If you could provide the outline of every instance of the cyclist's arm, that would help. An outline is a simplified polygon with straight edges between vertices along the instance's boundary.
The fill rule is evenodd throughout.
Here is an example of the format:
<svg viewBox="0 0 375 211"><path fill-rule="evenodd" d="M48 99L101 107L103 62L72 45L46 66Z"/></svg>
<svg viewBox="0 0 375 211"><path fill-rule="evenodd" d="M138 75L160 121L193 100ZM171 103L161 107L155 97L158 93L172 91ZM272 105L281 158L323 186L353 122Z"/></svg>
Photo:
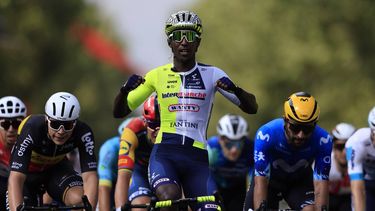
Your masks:
<svg viewBox="0 0 375 211"><path fill-rule="evenodd" d="M251 114L256 114L258 109L258 104L257 104L255 96L252 94L247 92L241 88L239 87L237 87L234 93L240 101L240 103L239 108L246 113Z"/></svg>
<svg viewBox="0 0 375 211"><path fill-rule="evenodd" d="M255 184L254 189L254 208L256 209L260 207L261 203L267 199L268 189L268 184L269 182L267 177L263 176L255 176L254 179Z"/></svg>
<svg viewBox="0 0 375 211"><path fill-rule="evenodd" d="M127 100L128 93L125 93L119 92L116 97L114 103L113 114L115 118L122 118L126 116L131 113L132 110L128 107Z"/></svg>
<svg viewBox="0 0 375 211"><path fill-rule="evenodd" d="M322 206L327 206L328 204L329 191L328 186L328 180L315 180L314 182L314 186L315 204L316 210L321 210Z"/></svg>
<svg viewBox="0 0 375 211"><path fill-rule="evenodd" d="M24 183L26 179L26 175L20 172L15 171L11 171L10 174L8 181L8 190L9 202L10 210L12 211L16 211L17 207L23 202L23 189Z"/></svg>
<svg viewBox="0 0 375 211"><path fill-rule="evenodd" d="M94 211L97 204L98 181L97 172L95 171L87 171L82 173L83 185L84 195L86 195Z"/></svg>
<svg viewBox="0 0 375 211"><path fill-rule="evenodd" d="M99 210L108 211L112 210L111 209L110 207L111 203L111 195L112 187L104 185L99 184L98 198L99 202Z"/></svg>
<svg viewBox="0 0 375 211"><path fill-rule="evenodd" d="M365 185L364 180L351 180L350 184L351 186L352 195L354 206L354 210L366 210L365 199L366 199L365 190Z"/></svg>
<svg viewBox="0 0 375 211"><path fill-rule="evenodd" d="M128 170L123 170L118 172L118 179L116 184L115 193L115 204L116 208L119 207L123 206L127 201L128 199L128 194L130 179L132 175L132 172Z"/></svg>
<svg viewBox="0 0 375 211"><path fill-rule="evenodd" d="M124 130L121 136L120 146L118 159L118 177L116 185L115 194L115 201L116 207L120 207L126 203L128 199L128 192L130 184L130 180L134 166L135 158L135 150L138 146L138 140L137 136L131 128L132 128L141 120L137 119L133 119Z"/></svg>

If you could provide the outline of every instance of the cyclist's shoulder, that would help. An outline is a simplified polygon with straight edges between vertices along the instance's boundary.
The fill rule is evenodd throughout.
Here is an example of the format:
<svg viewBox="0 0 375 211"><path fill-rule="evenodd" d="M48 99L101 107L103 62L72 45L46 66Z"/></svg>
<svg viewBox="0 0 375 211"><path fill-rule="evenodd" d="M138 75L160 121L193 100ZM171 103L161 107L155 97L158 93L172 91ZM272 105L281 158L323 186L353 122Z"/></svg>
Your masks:
<svg viewBox="0 0 375 211"><path fill-rule="evenodd" d="M128 129L129 129L136 134L145 130L146 130L146 127L142 117L137 117L135 118L134 118L130 121L126 127ZM124 129L124 133L126 132Z"/></svg>
<svg viewBox="0 0 375 211"><path fill-rule="evenodd" d="M217 136L213 136L211 137L207 140L207 142L208 146L212 148L216 148L219 147L219 137Z"/></svg>
<svg viewBox="0 0 375 211"><path fill-rule="evenodd" d="M34 115L30 115L23 120L20 125L18 129L18 134L21 134L22 131L27 131L28 135L38 135L38 133L46 133L44 132L47 128L47 123L45 117L45 115L39 114L32 114Z"/></svg>
<svg viewBox="0 0 375 211"><path fill-rule="evenodd" d="M106 140L100 147L100 151L107 151L112 150L117 148L118 150L120 137L119 136L115 136L113 137L112 137Z"/></svg>
<svg viewBox="0 0 375 211"><path fill-rule="evenodd" d="M173 64L172 63L168 63L163 65L162 65L154 68L147 72L146 75L153 75L158 73L167 71L171 71L171 69L173 66Z"/></svg>
<svg viewBox="0 0 375 211"><path fill-rule="evenodd" d="M257 134L261 133L266 134L272 135L282 133L284 133L284 120L281 118L276 118L278 119L274 119L264 124L258 129Z"/></svg>
<svg viewBox="0 0 375 211"><path fill-rule="evenodd" d="M346 143L346 147L351 147L355 146L359 147L364 146L362 147L370 146L371 144L370 136L371 134L371 129L367 127L368 128L361 128L356 131L347 141Z"/></svg>

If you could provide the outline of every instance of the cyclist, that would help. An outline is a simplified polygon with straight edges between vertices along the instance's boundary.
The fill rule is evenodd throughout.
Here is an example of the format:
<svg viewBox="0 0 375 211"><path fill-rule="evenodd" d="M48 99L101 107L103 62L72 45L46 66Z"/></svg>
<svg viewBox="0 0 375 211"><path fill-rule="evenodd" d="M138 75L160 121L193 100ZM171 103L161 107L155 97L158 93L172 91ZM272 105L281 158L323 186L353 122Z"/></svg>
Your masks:
<svg viewBox="0 0 375 211"><path fill-rule="evenodd" d="M354 210L375 210L375 147L375 106L369 113L368 117L368 121L369 127L363 128L358 129L348 140L345 145L346 151L346 157L348 164L348 173L350 178L350 182L352 194L352 202L354 206Z"/></svg>
<svg viewBox="0 0 375 211"><path fill-rule="evenodd" d="M48 99L45 105L45 115L32 115L28 117L22 122L18 131L19 135L11 156L10 168L11 168L8 184L8 193L10 210L15 211L17 207L23 203L23 196L27 196L28 200L27 205L37 205L37 201L40 188L43 185L48 194L55 200L66 205L82 204L81 198L83 194L87 195L90 203L94 209L97 202L97 186L98 180L96 172L97 165L94 148L94 140L93 133L89 126L82 121L78 120L80 111L80 104L75 96L66 92L57 92ZM66 154L77 147L79 149L82 177L75 172L70 161L67 160Z"/></svg>
<svg viewBox="0 0 375 211"><path fill-rule="evenodd" d="M17 130L21 122L26 116L27 110L25 104L18 98L14 96L5 96L0 99L0 210L6 210L5 200L6 202L6 195L9 172L9 162L10 158L11 150L17 138Z"/></svg>
<svg viewBox="0 0 375 211"><path fill-rule="evenodd" d="M265 202L266 208L273 209L278 209L280 199L284 199L291 208L295 210L315 210L324 210L328 205L328 180L331 162L332 141L329 133L317 125L319 117L320 109L317 102L314 97L305 92L298 92L291 95L284 103L284 118L278 118L267 123L259 128L255 136L254 154L255 168L254 179L246 197L245 210L255 207L257 210ZM311 166L314 161L314 170Z"/></svg>
<svg viewBox="0 0 375 211"><path fill-rule="evenodd" d="M120 143L120 137L126 125L130 122L132 118L130 118L125 120L119 125L118 130L118 135L107 140L102 144L99 151L98 168L99 185L98 200L98 204L99 210L103 211L107 211L111 210L114 206L114 188L116 184L117 178L117 170L118 154Z"/></svg>
<svg viewBox="0 0 375 211"><path fill-rule="evenodd" d="M143 117L135 118L128 124L121 136L120 150L118 152L119 159L118 162L118 180L115 193L116 206L120 211L122 205L129 201L133 204L143 204L151 202L152 193L148 181L148 166L150 153L160 126L160 121L158 104L156 96L151 96L143 105Z"/></svg>
<svg viewBox="0 0 375 211"><path fill-rule="evenodd" d="M354 126L348 123L341 123L337 124L331 133L333 138L333 149L331 155L331 168L329 176L329 207L331 211L340 211L351 210L351 199L350 182L349 177L347 171L347 164L345 150L345 143L349 138L356 130Z"/></svg>
<svg viewBox="0 0 375 211"><path fill-rule="evenodd" d="M238 115L227 114L220 118L217 127L218 136L211 137L208 141L208 146L209 162L212 173L219 192L223 199L225 210L242 211L247 187L247 179L252 177L253 157L253 142L248 137L248 125L245 119Z"/></svg>
<svg viewBox="0 0 375 211"><path fill-rule="evenodd" d="M244 112L252 114L257 113L257 103L254 95L247 92L235 85L229 78L224 71L216 67L197 63L195 56L201 41L202 26L200 18L193 12L187 11L180 11L171 15L166 23L165 29L168 44L173 54L173 63L158 67L147 73L144 78L133 74L122 87L115 100L114 111L114 117L124 117L140 105L151 93L156 92L160 106L161 126L150 157L149 180L153 190L160 200L176 199L181 198L183 188L185 197L189 198L201 195L211 195L212 191L207 188L208 182L213 182L209 175L208 158L206 147L206 131L214 99L214 95L217 90L232 102L240 107ZM205 206L201 204L197 206Z"/></svg>

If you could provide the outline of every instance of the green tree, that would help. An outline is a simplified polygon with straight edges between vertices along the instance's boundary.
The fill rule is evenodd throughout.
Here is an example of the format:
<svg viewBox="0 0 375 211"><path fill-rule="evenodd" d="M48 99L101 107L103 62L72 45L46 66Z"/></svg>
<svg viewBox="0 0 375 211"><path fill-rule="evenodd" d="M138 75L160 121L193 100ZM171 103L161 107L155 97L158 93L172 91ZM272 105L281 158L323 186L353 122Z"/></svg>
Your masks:
<svg viewBox="0 0 375 211"><path fill-rule="evenodd" d="M375 25L373 21L375 17L375 2L367 0L359 1L348 0L338 1L303 1L297 0L279 1L275 0L265 1L246 0L232 1L204 1L196 10L203 20L203 34L201 46L198 55L200 61L218 66L227 71L230 77L242 87L256 95L259 103L259 111L257 115L249 116L242 113L239 109L234 110L232 105L221 97L217 98L208 134L215 134L215 124L220 116L227 112L243 114L248 119L253 135L258 127L273 118L281 117L283 112L283 102L291 93L299 91L307 91L316 97L321 107L321 116L319 124L331 131L336 123L343 121L351 122L358 127L367 126L367 116L369 111L375 104L375 99L372 91L375 87L375 81L373 76L375 47Z"/></svg>

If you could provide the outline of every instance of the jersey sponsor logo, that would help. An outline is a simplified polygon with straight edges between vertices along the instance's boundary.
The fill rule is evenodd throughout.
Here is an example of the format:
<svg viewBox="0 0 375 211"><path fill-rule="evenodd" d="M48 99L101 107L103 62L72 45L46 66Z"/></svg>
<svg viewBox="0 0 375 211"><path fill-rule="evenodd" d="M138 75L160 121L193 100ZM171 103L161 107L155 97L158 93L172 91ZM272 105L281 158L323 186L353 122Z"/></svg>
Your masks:
<svg viewBox="0 0 375 211"><path fill-rule="evenodd" d="M327 137L321 137L320 140L320 145L326 144L330 142L330 137L328 134Z"/></svg>
<svg viewBox="0 0 375 211"><path fill-rule="evenodd" d="M258 139L268 142L270 138L270 136L271 135L267 134L264 135L262 131L259 131L257 135L257 139Z"/></svg>
<svg viewBox="0 0 375 211"><path fill-rule="evenodd" d="M186 89L205 89L205 87L201 76L198 70L199 69L195 69L191 74L185 76L183 84Z"/></svg>
<svg viewBox="0 0 375 211"><path fill-rule="evenodd" d="M22 163L14 162L12 162L11 168L14 169L19 169L24 165Z"/></svg>
<svg viewBox="0 0 375 211"><path fill-rule="evenodd" d="M172 81L167 81L168 85L169 84L173 83L171 84L176 83L179 81L175 80L170 80Z"/></svg>
<svg viewBox="0 0 375 211"><path fill-rule="evenodd" d="M211 208L216 209L218 208L218 205L212 204L207 204L203 207L207 208Z"/></svg>
<svg viewBox="0 0 375 211"><path fill-rule="evenodd" d="M275 169L277 169L279 168L283 170L288 173L290 173L294 172L300 168L302 167L305 168L309 166L309 165L308 161L304 159L300 160L296 163L293 165L288 164L285 160L280 159L276 159L272 164Z"/></svg>
<svg viewBox="0 0 375 211"><path fill-rule="evenodd" d="M95 162L88 162L87 165L89 169L93 169L97 168L97 163Z"/></svg>
<svg viewBox="0 0 375 211"><path fill-rule="evenodd" d="M121 140L120 145L119 155L128 155L129 153L129 149L130 151L131 144L126 141L122 141Z"/></svg>
<svg viewBox="0 0 375 211"><path fill-rule="evenodd" d="M261 151L259 151L255 150L254 154L254 158L255 162L261 161L265 161L265 156L263 152Z"/></svg>
<svg viewBox="0 0 375 211"><path fill-rule="evenodd" d="M20 145L20 148L18 150L17 155L21 157L22 155L23 157L24 153L28 147L29 145L33 143L33 140L31 136L29 134L23 141Z"/></svg>
<svg viewBox="0 0 375 211"><path fill-rule="evenodd" d="M197 112L201 109L200 108L197 104L173 104L168 106L168 110L171 112L177 112L182 111L193 112Z"/></svg>
<svg viewBox="0 0 375 211"><path fill-rule="evenodd" d="M93 141L91 132L89 132L85 134L81 137L82 142L85 144L85 151L88 152L89 155L93 155L94 145L94 141Z"/></svg>
<svg viewBox="0 0 375 211"><path fill-rule="evenodd" d="M198 129L199 124L198 123L194 123L186 121L179 121L177 122L171 122L170 125L171 128L182 128L180 127L187 128L191 128Z"/></svg>
<svg viewBox="0 0 375 211"><path fill-rule="evenodd" d="M182 99L180 98L194 99L201 100L205 100L207 94L203 92L178 92L173 93L162 93L162 98L167 98L176 97Z"/></svg>
<svg viewBox="0 0 375 211"><path fill-rule="evenodd" d="M133 168L134 164L134 162L129 156L125 156L121 155L119 157L118 164L118 168L121 169L125 168L128 169Z"/></svg>
<svg viewBox="0 0 375 211"><path fill-rule="evenodd" d="M171 180L168 178L163 178L159 179L156 181L155 182L153 185L153 189L154 188L159 184L163 182L168 182Z"/></svg>
<svg viewBox="0 0 375 211"><path fill-rule="evenodd" d="M331 156L327 156L323 158L323 162L328 164L331 163Z"/></svg>

